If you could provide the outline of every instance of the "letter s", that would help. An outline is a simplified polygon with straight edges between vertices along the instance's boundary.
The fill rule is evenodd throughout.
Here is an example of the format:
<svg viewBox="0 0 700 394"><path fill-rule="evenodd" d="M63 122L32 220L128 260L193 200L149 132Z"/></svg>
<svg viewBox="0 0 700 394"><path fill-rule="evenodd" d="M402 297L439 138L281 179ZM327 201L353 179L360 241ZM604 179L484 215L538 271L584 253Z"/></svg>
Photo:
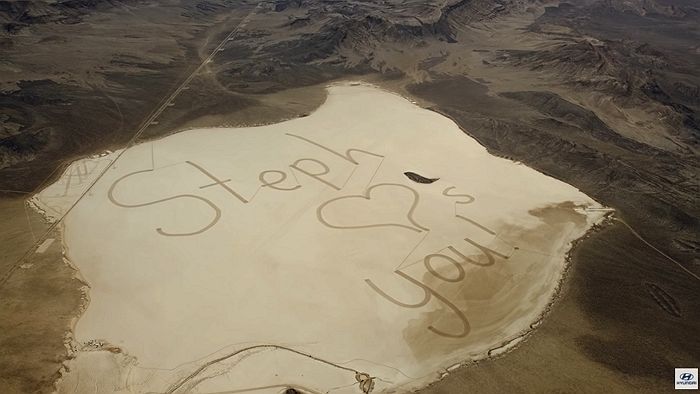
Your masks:
<svg viewBox="0 0 700 394"><path fill-rule="evenodd" d="M151 169L146 170L142 170L129 173L117 179L111 186L108 192L108 197L111 202L119 207L128 208L134 208L143 207L173 200L185 198L195 199L204 202L214 210L215 214L214 218L205 226L199 230L185 233L171 233L164 231L161 227L155 229L160 234L166 236L187 236L200 234L206 231L217 223L221 216L221 210L216 205L206 198L190 194L183 194L139 204L125 204L117 201L114 195L114 190L121 181L133 175L154 171Z"/></svg>

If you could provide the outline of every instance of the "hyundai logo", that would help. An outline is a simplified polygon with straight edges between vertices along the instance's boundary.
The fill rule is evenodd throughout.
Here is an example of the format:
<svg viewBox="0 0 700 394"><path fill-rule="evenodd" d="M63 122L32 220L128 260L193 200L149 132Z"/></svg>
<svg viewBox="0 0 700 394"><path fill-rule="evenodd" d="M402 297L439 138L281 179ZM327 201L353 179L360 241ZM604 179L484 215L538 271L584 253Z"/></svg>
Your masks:
<svg viewBox="0 0 700 394"><path fill-rule="evenodd" d="M694 377L694 375L690 373L683 373L679 375L679 379L686 381L689 381L693 379Z"/></svg>
<svg viewBox="0 0 700 394"><path fill-rule="evenodd" d="M698 368L675 368L675 372L674 374L675 378L674 381L675 389L698 389L698 377L699 375Z"/></svg>

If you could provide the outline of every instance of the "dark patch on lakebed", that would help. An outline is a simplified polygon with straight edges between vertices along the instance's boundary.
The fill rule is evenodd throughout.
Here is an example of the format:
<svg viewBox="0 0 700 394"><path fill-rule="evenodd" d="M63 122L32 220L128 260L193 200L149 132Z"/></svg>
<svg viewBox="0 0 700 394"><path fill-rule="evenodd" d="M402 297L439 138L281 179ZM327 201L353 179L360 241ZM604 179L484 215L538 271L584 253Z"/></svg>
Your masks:
<svg viewBox="0 0 700 394"><path fill-rule="evenodd" d="M409 179L414 182L424 184L431 184L439 180L441 178L428 178L414 172L404 172L404 175Z"/></svg>

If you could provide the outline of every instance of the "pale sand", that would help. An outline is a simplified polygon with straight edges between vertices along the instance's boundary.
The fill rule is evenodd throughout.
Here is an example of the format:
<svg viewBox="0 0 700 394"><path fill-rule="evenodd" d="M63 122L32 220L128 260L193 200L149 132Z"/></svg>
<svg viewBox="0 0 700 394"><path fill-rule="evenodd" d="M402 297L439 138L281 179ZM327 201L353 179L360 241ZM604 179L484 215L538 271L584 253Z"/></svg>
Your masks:
<svg viewBox="0 0 700 394"><path fill-rule="evenodd" d="M75 328L75 339L84 346L59 385L59 392L185 392L209 393L263 387L255 392L280 392L286 385L319 392L360 392L353 369L376 377L374 392L403 391L429 383L454 364L480 358L527 332L551 300L565 267L565 256L572 243L603 217L603 212L583 209L600 205L571 186L519 164L492 156L447 118L417 106L403 98L368 85L346 84L330 86L327 102L310 116L269 126L191 130L128 149L63 220L67 254L90 285L90 304ZM79 193L71 194L64 178L38 194L34 204L47 212L64 212ZM247 347L267 344L279 345L349 368L344 370L286 349L257 348L214 362ZM439 181L429 184L414 183L402 174L408 170ZM286 175L281 183L261 188L260 173L270 184ZM102 166L118 153L100 158ZM121 354L98 349L119 347ZM207 172L225 183L217 185Z"/></svg>

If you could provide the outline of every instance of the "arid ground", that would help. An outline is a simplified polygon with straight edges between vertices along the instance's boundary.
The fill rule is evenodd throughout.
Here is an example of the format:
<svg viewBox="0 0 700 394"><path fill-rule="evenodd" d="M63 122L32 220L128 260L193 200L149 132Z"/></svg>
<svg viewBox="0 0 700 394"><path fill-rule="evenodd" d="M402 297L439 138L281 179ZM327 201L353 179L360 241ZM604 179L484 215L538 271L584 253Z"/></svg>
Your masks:
<svg viewBox="0 0 700 394"><path fill-rule="evenodd" d="M330 87L324 104L308 116L262 127L193 129L99 157L76 161L57 182L42 190L31 202L52 221L61 218L65 254L89 286L89 305L72 331L80 348L59 385L59 392L212 392L248 389L273 385L301 387L310 392L357 392L355 374L308 358L302 360L288 348L368 374L377 392L416 389L438 379L445 369L510 349L538 322L558 288L571 244L603 219L608 210L574 188L517 163L491 155L447 118L419 107L404 98L365 84L338 84ZM421 183L409 178L407 169L434 176ZM252 346L238 357L227 356Z"/></svg>
<svg viewBox="0 0 700 394"><path fill-rule="evenodd" d="M560 289L539 325L510 351L453 370L421 392L659 392L671 390L674 368L700 365L700 294L698 145L700 98L700 10L692 0L586 1L567 3L518 0L490 1L383 2L174 0L36 1L0 0L0 194L0 387L4 393L52 392L66 362L75 362L82 346L110 349L109 343L81 343L72 331L81 315L89 317L90 278L83 278L66 257L62 220L51 222L38 214L30 200L70 168L76 181L88 174L89 166L68 167L77 159L91 158L99 166L99 155L154 141L179 131L215 127L248 127L307 117L325 101L328 82L360 79L396 93L450 119L492 154L520 163L572 186L615 212L609 220L575 245ZM416 140L411 150L431 149L430 141ZM428 178L441 176L406 168Z"/></svg>

